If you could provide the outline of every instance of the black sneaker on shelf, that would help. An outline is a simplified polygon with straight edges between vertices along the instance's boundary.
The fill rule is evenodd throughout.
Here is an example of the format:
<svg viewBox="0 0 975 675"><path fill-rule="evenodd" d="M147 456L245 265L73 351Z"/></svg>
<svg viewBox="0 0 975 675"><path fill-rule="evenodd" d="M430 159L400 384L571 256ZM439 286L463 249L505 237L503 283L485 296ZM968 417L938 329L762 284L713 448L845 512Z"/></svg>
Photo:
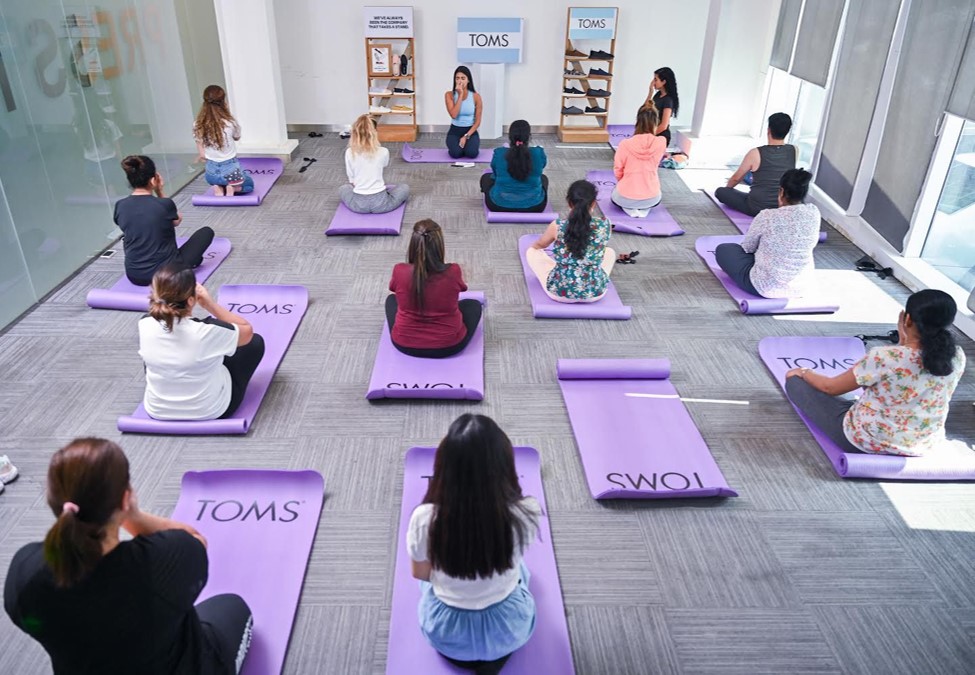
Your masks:
<svg viewBox="0 0 975 675"><path fill-rule="evenodd" d="M405 94L411 94L416 93L412 90L408 88L394 88L394 92L396 93Z"/></svg>
<svg viewBox="0 0 975 675"><path fill-rule="evenodd" d="M562 94L566 97L582 97L586 95L583 91L575 87L565 87Z"/></svg>
<svg viewBox="0 0 975 675"><path fill-rule="evenodd" d="M586 91L585 95L588 97L603 98L608 98L611 94L609 91L600 89L593 89L591 88Z"/></svg>
<svg viewBox="0 0 975 675"><path fill-rule="evenodd" d="M583 110L575 106L571 106L567 107L562 107L562 115L579 115L584 114Z"/></svg>
<svg viewBox="0 0 975 675"><path fill-rule="evenodd" d="M589 60L598 60L609 61L614 59L614 55L610 53L600 50L591 50L589 54Z"/></svg>
<svg viewBox="0 0 975 675"><path fill-rule="evenodd" d="M590 78L591 77L602 78L607 79L612 77L612 75L606 71L602 69L596 68L591 68L588 74Z"/></svg>
<svg viewBox="0 0 975 675"><path fill-rule="evenodd" d="M606 114L607 110L605 108L597 106L592 106L594 107L587 106L584 114L597 115Z"/></svg>

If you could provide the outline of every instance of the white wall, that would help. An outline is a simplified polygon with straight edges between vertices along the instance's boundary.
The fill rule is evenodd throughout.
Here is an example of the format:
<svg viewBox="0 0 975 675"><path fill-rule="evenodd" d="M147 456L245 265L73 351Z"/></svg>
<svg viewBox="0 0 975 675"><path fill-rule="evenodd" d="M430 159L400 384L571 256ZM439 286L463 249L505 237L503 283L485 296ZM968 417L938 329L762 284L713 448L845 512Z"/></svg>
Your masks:
<svg viewBox="0 0 975 675"><path fill-rule="evenodd" d="M525 21L524 63L509 65L506 121L523 118L536 125L558 125L567 6L549 1L497 0L487 3L470 0L413 0L417 57L418 124L425 125L449 125L442 94L450 87L452 73L456 65L456 19L460 16L524 17ZM347 124L367 109L362 4L324 0L274 0L286 118L288 125L316 124L323 125ZM615 2L577 3L581 6L616 6L620 8L610 123L631 123L639 104L644 101L654 68L669 66L676 72L682 110L674 126L690 126L697 88L709 1L619 0ZM410 4L388 0L374 4Z"/></svg>

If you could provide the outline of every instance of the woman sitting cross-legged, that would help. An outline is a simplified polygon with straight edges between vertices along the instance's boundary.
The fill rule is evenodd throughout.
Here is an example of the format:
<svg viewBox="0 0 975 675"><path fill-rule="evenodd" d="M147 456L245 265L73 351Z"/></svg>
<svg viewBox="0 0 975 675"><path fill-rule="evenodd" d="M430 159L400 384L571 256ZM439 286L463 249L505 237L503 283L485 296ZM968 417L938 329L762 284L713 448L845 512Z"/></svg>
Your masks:
<svg viewBox="0 0 975 675"><path fill-rule="evenodd" d="M455 420L437 449L432 477L422 504L413 511L406 536L413 577L421 580L422 592L419 609L421 631L431 645L455 665L483 675L498 674L511 654L526 644L534 632L536 616L535 601L529 589L530 574L522 559L525 551L537 535L541 508L536 498L523 496L518 478L511 441L491 418L467 413Z"/></svg>
<svg viewBox="0 0 975 675"><path fill-rule="evenodd" d="M38 641L49 654L55 675L85 673L104 675L230 675L240 672L251 638L252 614L244 600L235 594L220 594L195 604L208 579L207 541L193 526L141 511L130 483L129 462L119 445L100 438L78 438L54 454L47 472L47 503L56 518L44 541L26 544L12 558L4 587L4 607L14 624ZM123 542L121 529L133 537Z"/></svg>
<svg viewBox="0 0 975 675"><path fill-rule="evenodd" d="M264 341L247 320L217 304L202 285L197 284L193 271L180 266L168 265L159 270L153 278L149 315L139 321L140 355L145 363L146 383L144 407L150 417L163 420L207 420L230 417L242 402L249 382L264 355ZM193 308L198 305L213 315L203 320L191 318Z"/></svg>
<svg viewBox="0 0 975 675"><path fill-rule="evenodd" d="M567 198L570 212L567 218L554 221L527 251L526 256L529 265L548 295L556 301L569 303L592 302L601 299L606 292L617 254L607 246L611 233L611 225L607 219L591 216L596 204L596 187L586 180L577 180L569 187ZM554 242L552 256L548 255L544 249Z"/></svg>
<svg viewBox="0 0 975 675"><path fill-rule="evenodd" d="M409 186L402 184L389 188L384 181L383 170L389 163L389 151L380 145L375 123L367 113L358 117L352 127L349 145L345 153L345 166L349 183L341 186L338 193L343 204L352 211L358 213L386 213L395 209L405 202L409 194Z"/></svg>
<svg viewBox="0 0 975 675"><path fill-rule="evenodd" d="M488 210L498 212L543 212L547 206L548 178L542 173L548 161L543 148L530 146L531 128L526 120L516 120L509 127L509 143L507 148L502 147L494 149L491 163L492 173L483 174L480 180L480 187L485 196L485 202Z"/></svg>
<svg viewBox="0 0 975 675"><path fill-rule="evenodd" d="M408 250L408 262L395 264L389 286L392 295L387 297L385 307L392 343L399 351L410 356L429 358L444 358L461 352L471 340L481 318L482 308L481 303L472 299L459 300L459 293L468 290L460 266L455 263L446 263L443 231L434 220L425 219L417 222L414 226Z"/></svg>
<svg viewBox="0 0 975 675"><path fill-rule="evenodd" d="M642 218L646 217L651 209L661 202L661 190L658 172L660 162L666 152L667 144L665 137L654 135L659 119L659 113L652 104L644 104L637 112L634 135L620 142L614 158L614 173L618 181L611 195L611 200L631 217Z"/></svg>
<svg viewBox="0 0 975 675"><path fill-rule="evenodd" d="M945 423L951 397L965 369L965 356L949 331L956 314L956 305L952 297L943 291L928 289L911 294L898 320L899 345L873 348L846 372L834 377L820 375L806 368L795 368L787 372L786 390L791 401L807 418L844 451L909 456L921 456L945 440ZM862 395L855 401L839 396L853 391L862 386Z"/></svg>
<svg viewBox="0 0 975 675"><path fill-rule="evenodd" d="M802 296L814 269L813 250L819 239L821 215L816 205L801 203L808 191L811 174L803 169L793 169L783 173L778 194L779 208L763 210L755 217L741 244L729 243L719 244L715 250L716 262L741 289L751 294L769 298L785 298Z"/></svg>

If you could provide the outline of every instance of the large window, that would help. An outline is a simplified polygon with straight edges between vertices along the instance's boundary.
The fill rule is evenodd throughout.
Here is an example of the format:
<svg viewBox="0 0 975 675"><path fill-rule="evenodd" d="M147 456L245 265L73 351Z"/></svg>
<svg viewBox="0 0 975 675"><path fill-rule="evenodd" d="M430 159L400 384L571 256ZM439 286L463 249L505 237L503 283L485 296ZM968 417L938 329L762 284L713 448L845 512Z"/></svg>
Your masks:
<svg viewBox="0 0 975 675"><path fill-rule="evenodd" d="M770 71L770 81L766 106L762 123L763 136L768 115L778 112L785 112L793 118L793 128L789 137L789 142L795 145L799 151L798 166L810 168L815 152L823 117L823 112L826 95L826 89L810 83L776 68L772 67Z"/></svg>
<svg viewBox="0 0 975 675"><path fill-rule="evenodd" d="M940 198L926 238L921 258L967 290L975 289L975 122L968 121L963 126L947 176L941 191Z"/></svg>

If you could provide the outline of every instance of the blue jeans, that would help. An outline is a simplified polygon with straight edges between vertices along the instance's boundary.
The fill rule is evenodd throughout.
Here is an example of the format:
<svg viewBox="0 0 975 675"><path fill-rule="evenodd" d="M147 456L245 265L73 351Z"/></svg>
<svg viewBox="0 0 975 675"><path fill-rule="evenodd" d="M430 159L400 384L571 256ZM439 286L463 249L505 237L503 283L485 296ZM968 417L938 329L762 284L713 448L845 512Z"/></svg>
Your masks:
<svg viewBox="0 0 975 675"><path fill-rule="evenodd" d="M209 185L224 186L232 183L237 189L237 193L244 194L253 191L254 187L253 179L243 171L237 158L236 157L220 162L206 160L205 179Z"/></svg>

